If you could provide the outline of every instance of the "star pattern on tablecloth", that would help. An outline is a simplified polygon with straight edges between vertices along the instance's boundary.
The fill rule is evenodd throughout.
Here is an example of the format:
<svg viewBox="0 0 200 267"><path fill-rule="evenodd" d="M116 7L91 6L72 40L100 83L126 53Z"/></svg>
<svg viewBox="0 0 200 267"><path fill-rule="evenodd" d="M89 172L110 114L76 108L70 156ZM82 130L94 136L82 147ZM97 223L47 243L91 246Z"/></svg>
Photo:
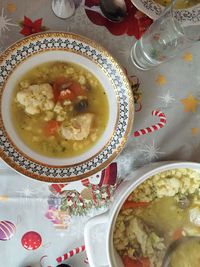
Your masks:
<svg viewBox="0 0 200 267"><path fill-rule="evenodd" d="M199 128L195 127L191 129L192 134L193 136L197 136L197 135L199 132Z"/></svg>
<svg viewBox="0 0 200 267"><path fill-rule="evenodd" d="M35 206L37 201L37 204L38 202L41 208L41 213L42 211L42 210L47 208L47 202L45 198L46 197L42 195L42 188L44 187L32 189L28 184L27 186L26 186L20 190L16 190L16 192L18 195L20 202L21 206L27 208L31 208ZM44 190L43 191L44 193Z"/></svg>
<svg viewBox="0 0 200 267"><path fill-rule="evenodd" d="M4 202L8 200L10 198L6 195L0 195L0 202Z"/></svg>
<svg viewBox="0 0 200 267"><path fill-rule="evenodd" d="M160 149L160 147L158 147L155 145L155 141L153 140L152 144L145 144L139 149L137 149L141 152L142 152L144 158L148 161L152 161L159 158L159 155L165 154L165 152L161 152Z"/></svg>
<svg viewBox="0 0 200 267"><path fill-rule="evenodd" d="M16 7L15 3L13 3L9 2L9 4L8 2L6 8L9 13L14 13L16 11Z"/></svg>
<svg viewBox="0 0 200 267"><path fill-rule="evenodd" d="M20 194L20 196L26 199L33 197L35 195L35 191L28 186L26 187L21 190L15 191Z"/></svg>
<svg viewBox="0 0 200 267"><path fill-rule="evenodd" d="M11 30L9 28L9 26L19 26L15 24L10 22L11 20L11 18L8 18L4 13L4 8L2 8L0 16L0 37L1 37L3 32Z"/></svg>
<svg viewBox="0 0 200 267"><path fill-rule="evenodd" d="M188 97L180 100L181 102L184 106L184 111L186 112L190 112L190 111L194 113L197 111L197 108L200 103L200 101L191 94Z"/></svg>
<svg viewBox="0 0 200 267"><path fill-rule="evenodd" d="M168 92L162 96L158 96L158 98L160 98L162 102L162 103L164 106L165 107L169 107L167 106L175 102L175 98L171 95L169 89Z"/></svg>
<svg viewBox="0 0 200 267"><path fill-rule="evenodd" d="M186 52L182 55L184 56L182 57L184 61L189 62L193 60L193 56L191 52Z"/></svg>
<svg viewBox="0 0 200 267"><path fill-rule="evenodd" d="M165 75L159 74L156 78L156 83L160 86L162 86L166 84L167 83L167 79L166 79Z"/></svg>

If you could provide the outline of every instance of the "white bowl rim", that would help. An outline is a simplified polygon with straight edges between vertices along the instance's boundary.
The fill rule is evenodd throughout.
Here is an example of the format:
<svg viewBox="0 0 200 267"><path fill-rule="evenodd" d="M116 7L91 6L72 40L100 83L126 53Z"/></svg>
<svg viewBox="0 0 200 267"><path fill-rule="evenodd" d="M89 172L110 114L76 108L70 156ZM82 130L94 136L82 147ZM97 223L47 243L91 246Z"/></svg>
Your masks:
<svg viewBox="0 0 200 267"><path fill-rule="evenodd" d="M153 0L131 0L132 4L137 7L137 9L141 11L154 20L159 18L165 7L158 3ZM199 14L200 12L200 3L197 4L191 7L183 9L176 9L176 13L179 21L183 22L186 25L199 25L200 23L200 14L197 20L197 14ZM185 13L185 17L184 15Z"/></svg>
<svg viewBox="0 0 200 267"><path fill-rule="evenodd" d="M126 81L128 87L129 95L129 118L127 127L124 141L120 144L112 155L108 160L90 172L85 173L80 175L76 175L69 177L64 178L46 177L39 175L35 175L25 171L19 168L16 170L15 165L10 161L9 157L5 156L3 152L0 149L0 154L2 158L9 166L14 167L15 170L22 174L29 177L40 180L50 182L68 182L82 179L91 175L106 167L113 159L117 156L124 146L126 142L131 129L134 117L134 107L133 98L130 86L126 77L123 69L117 61L111 56L109 52L100 45L93 41L85 37L81 36L77 34L64 32L60 31L57 32L51 31L47 32L36 34L32 35L16 42L12 45L1 55L0 60L0 64L5 60L15 47L20 46L23 42L28 43L36 37L43 37L45 38L52 37L52 35L69 37L73 37L81 40L86 42L88 42L101 52L102 50L107 55L118 68L120 73ZM63 169L63 166L59 166L59 168ZM47 168L50 166L46 165L44 166ZM2 82L1 78L0 82Z"/></svg>

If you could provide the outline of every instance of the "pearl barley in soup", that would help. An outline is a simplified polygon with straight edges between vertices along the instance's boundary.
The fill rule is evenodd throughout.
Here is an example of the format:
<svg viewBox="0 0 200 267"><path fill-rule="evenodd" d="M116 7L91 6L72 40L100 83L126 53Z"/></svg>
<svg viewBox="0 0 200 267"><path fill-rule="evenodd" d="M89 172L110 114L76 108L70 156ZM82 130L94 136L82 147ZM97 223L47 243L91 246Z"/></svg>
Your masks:
<svg viewBox="0 0 200 267"><path fill-rule="evenodd" d="M93 74L81 66L68 62L50 62L38 66L28 71L19 81L14 91L11 109L14 126L18 134L25 144L37 153L50 157L71 157L79 155L83 153L92 147L96 143L103 133L107 125L109 113L109 108L107 96L101 84Z"/></svg>

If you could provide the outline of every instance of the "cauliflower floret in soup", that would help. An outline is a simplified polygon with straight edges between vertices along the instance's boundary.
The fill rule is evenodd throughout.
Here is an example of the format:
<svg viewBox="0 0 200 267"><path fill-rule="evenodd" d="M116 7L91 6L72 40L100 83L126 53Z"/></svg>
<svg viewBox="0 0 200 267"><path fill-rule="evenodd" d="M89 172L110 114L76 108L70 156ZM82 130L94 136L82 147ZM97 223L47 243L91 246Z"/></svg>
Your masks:
<svg viewBox="0 0 200 267"><path fill-rule="evenodd" d="M61 133L65 139L72 140L82 140L88 137L89 134L91 129L92 123L94 119L94 114L89 113L85 113L77 116L75 118L71 119L71 123L69 126L65 126L65 124L64 122L61 128Z"/></svg>
<svg viewBox="0 0 200 267"><path fill-rule="evenodd" d="M42 111L52 110L54 106L52 85L45 83L44 84L34 85L30 85L28 88L18 92L16 96L16 100L23 106L24 106L26 112L31 115L38 114Z"/></svg>

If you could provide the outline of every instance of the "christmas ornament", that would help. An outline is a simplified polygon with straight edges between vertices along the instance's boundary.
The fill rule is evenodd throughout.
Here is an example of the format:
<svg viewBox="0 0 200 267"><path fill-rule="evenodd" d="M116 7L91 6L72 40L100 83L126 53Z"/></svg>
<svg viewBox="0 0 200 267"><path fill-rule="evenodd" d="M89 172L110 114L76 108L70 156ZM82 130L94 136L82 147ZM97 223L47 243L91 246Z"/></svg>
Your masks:
<svg viewBox="0 0 200 267"><path fill-rule="evenodd" d="M11 239L14 235L16 231L16 228L14 224L9 221L0 221L0 240L5 241Z"/></svg>
<svg viewBox="0 0 200 267"><path fill-rule="evenodd" d="M42 240L42 239L39 233L32 231L25 233L22 238L21 241L23 247L28 250L33 250L37 249L41 246Z"/></svg>

